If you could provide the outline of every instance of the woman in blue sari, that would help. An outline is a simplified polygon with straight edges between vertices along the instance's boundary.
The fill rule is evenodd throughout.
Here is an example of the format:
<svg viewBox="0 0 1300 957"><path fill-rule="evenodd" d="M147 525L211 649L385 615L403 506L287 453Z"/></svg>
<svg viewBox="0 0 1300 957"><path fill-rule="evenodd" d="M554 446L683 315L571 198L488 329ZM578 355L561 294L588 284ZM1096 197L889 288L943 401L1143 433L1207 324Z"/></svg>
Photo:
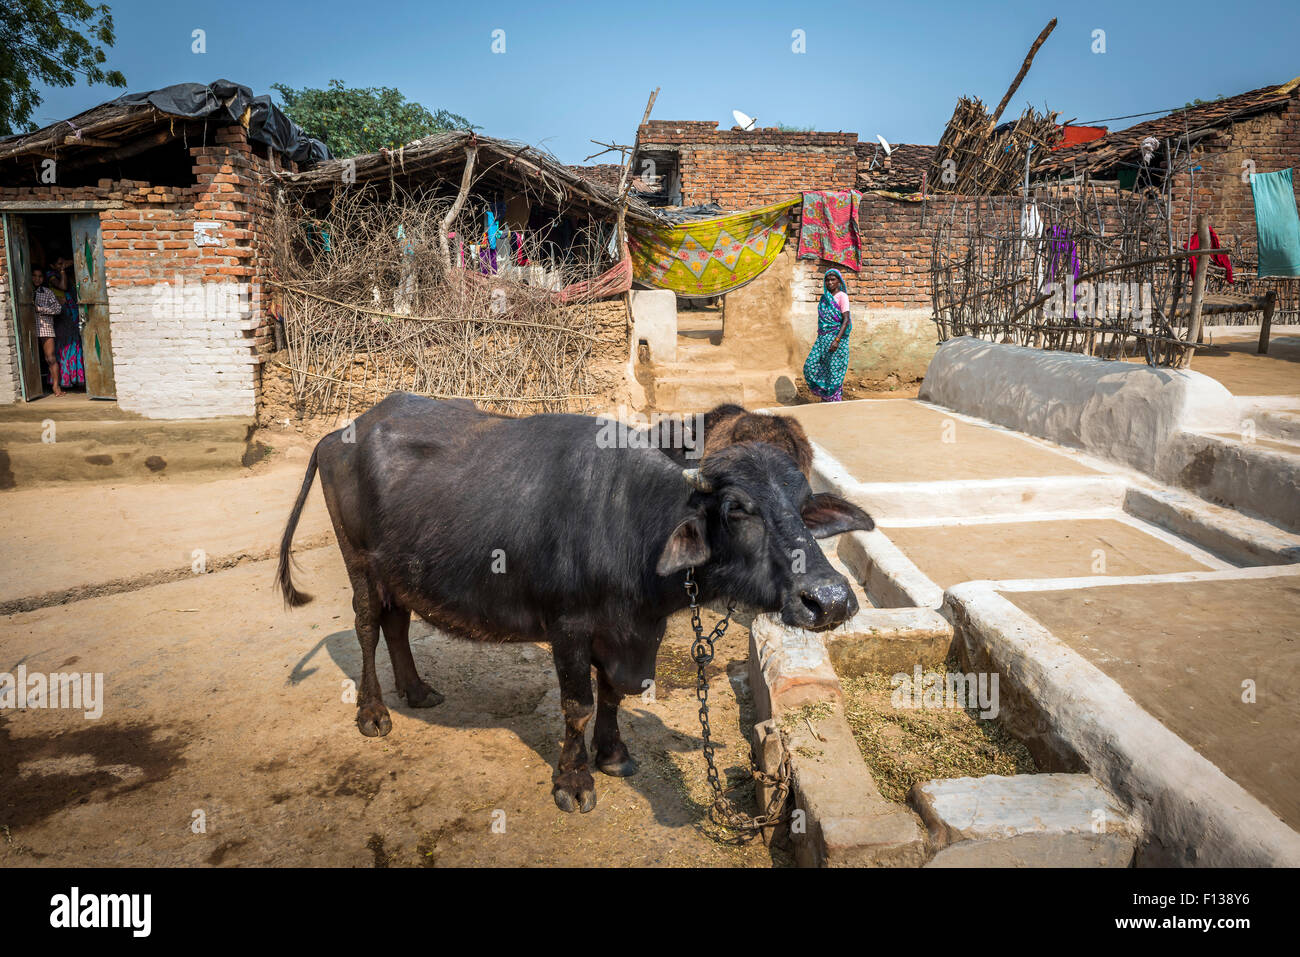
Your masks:
<svg viewBox="0 0 1300 957"><path fill-rule="evenodd" d="M47 282L63 300L63 311L54 321L56 337L56 352L60 370L61 384L64 389L85 385L85 370L81 339L81 326L72 261L61 258L47 274Z"/></svg>
<svg viewBox="0 0 1300 957"><path fill-rule="evenodd" d="M818 334L803 368L804 378L811 391L824 402L843 401L842 389L849 362L849 337L851 330L850 304L843 277L839 270L831 268L824 276L824 290L818 305Z"/></svg>

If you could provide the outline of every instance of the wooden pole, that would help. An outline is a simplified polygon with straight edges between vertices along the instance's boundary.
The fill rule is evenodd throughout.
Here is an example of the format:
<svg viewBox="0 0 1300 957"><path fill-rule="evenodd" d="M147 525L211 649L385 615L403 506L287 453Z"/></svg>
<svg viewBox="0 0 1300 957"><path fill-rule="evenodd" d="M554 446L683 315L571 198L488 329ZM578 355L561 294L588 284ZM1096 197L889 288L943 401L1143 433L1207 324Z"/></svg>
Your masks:
<svg viewBox="0 0 1300 957"><path fill-rule="evenodd" d="M465 204L473 178L473 174L477 153L477 145L470 145L465 148L466 159L458 194L451 208L444 218L439 228L439 241L444 260L449 271L454 269L455 264L452 259L450 249L448 231Z"/></svg>
<svg viewBox="0 0 1300 957"><path fill-rule="evenodd" d="M1178 368L1190 368L1192 356L1201 331L1201 317L1206 280L1209 268L1209 260L1203 260L1195 274L1190 309L1189 326L1186 338L1187 344L1178 364ZM1208 219L1205 213L1197 215L1197 230L1200 249L1207 249L1211 246Z"/></svg>
<svg viewBox="0 0 1300 957"><path fill-rule="evenodd" d="M625 220L632 177L631 172L639 148L641 128L648 120L660 89L657 87L651 94L635 136L633 145L624 164L620 179L619 194L619 205L616 224L616 233L620 259L624 253L626 244L625 227Z"/></svg>
<svg viewBox="0 0 1300 957"><path fill-rule="evenodd" d="M990 118L989 125L990 132L997 125L997 121L1015 93L1028 71L1037 52L1047 38L1057 25L1057 19L1053 18L1042 30L1026 56L1015 78Z"/></svg>
<svg viewBox="0 0 1300 957"><path fill-rule="evenodd" d="M1259 340L1256 354L1268 354L1272 318L1275 310L1277 290L1270 290L1266 294Z"/></svg>

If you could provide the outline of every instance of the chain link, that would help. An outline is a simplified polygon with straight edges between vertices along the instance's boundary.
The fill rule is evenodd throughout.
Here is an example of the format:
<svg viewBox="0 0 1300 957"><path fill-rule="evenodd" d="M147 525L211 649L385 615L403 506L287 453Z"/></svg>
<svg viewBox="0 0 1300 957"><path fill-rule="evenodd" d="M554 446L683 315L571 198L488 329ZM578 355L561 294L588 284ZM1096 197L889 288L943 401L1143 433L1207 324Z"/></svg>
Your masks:
<svg viewBox="0 0 1300 957"><path fill-rule="evenodd" d="M709 689L706 668L714 659L716 642L725 635L735 608L735 601L729 603L726 616L706 635L701 620L698 599L698 586L693 577L694 568L689 568L686 575L685 588L689 599L694 637L690 654L697 667L697 698L700 703L699 714L703 754L707 765L706 776L714 794L714 802L710 809L710 818L718 825L742 832L753 832L782 823L786 818L783 812L790 790L789 758L782 748L782 761L776 774L765 772L758 766L751 744L750 759L750 773L754 782L768 785L772 790L762 814L747 815L737 809L724 791L714 759L715 746L712 740L708 704Z"/></svg>

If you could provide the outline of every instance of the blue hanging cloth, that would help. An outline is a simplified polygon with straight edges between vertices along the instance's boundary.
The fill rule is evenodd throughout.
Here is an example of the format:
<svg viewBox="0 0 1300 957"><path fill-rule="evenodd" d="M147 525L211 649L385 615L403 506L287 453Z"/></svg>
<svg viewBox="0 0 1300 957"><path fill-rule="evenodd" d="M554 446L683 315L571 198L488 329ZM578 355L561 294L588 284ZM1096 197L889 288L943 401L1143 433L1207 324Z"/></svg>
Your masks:
<svg viewBox="0 0 1300 957"><path fill-rule="evenodd" d="M1291 168L1267 173L1249 175L1255 207L1257 231L1258 265L1257 276L1300 276L1300 215L1297 211Z"/></svg>

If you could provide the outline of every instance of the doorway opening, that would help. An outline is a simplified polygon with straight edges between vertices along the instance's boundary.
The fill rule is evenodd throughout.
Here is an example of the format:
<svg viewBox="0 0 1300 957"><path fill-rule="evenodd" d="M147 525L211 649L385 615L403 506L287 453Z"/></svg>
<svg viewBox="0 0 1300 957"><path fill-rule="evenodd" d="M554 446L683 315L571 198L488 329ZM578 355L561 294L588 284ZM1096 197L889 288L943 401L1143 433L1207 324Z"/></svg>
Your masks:
<svg viewBox="0 0 1300 957"><path fill-rule="evenodd" d="M115 399L115 391L99 213L53 211L6 215L5 234L13 296L13 318L25 401L69 394L99 399Z"/></svg>

